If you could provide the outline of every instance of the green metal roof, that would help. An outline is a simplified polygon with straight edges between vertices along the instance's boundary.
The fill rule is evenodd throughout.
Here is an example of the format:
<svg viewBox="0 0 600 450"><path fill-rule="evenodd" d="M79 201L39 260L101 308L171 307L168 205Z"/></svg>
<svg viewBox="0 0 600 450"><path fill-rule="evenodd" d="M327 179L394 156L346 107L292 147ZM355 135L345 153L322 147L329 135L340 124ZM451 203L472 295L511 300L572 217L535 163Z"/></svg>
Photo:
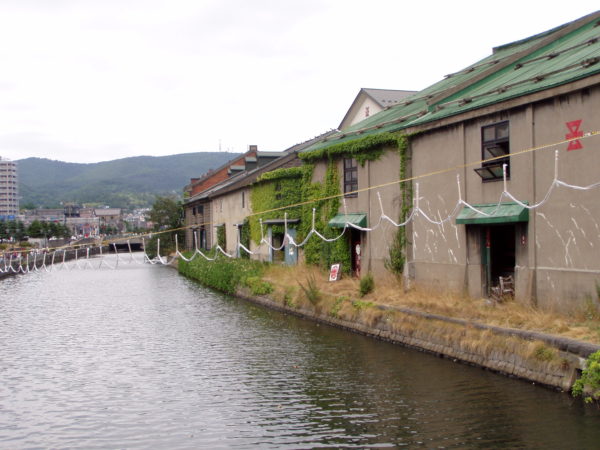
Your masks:
<svg viewBox="0 0 600 450"><path fill-rule="evenodd" d="M401 102L313 145L303 151L308 152L369 135L396 131L424 124L486 106L547 89L600 73L600 27L596 26L600 17L600 11L578 20L523 40L497 47L492 55L464 69L405 99Z"/></svg>
<svg viewBox="0 0 600 450"><path fill-rule="evenodd" d="M330 227L335 228L344 228L347 223L355 225L363 228L367 227L367 215L363 213L349 213L347 214L338 214L333 218L328 223Z"/></svg>
<svg viewBox="0 0 600 450"><path fill-rule="evenodd" d="M502 203L500 204L494 203L492 204L480 204L471 206L485 214L482 214L466 206L461 210L456 219L456 224L474 224L478 225L511 223L522 222L528 222L529 218L529 209L516 203Z"/></svg>
<svg viewBox="0 0 600 450"><path fill-rule="evenodd" d="M433 107L439 109L428 116L416 120L414 124L438 119L536 92L587 77L600 72L600 30L593 21L586 25L551 43L482 80L444 100Z"/></svg>

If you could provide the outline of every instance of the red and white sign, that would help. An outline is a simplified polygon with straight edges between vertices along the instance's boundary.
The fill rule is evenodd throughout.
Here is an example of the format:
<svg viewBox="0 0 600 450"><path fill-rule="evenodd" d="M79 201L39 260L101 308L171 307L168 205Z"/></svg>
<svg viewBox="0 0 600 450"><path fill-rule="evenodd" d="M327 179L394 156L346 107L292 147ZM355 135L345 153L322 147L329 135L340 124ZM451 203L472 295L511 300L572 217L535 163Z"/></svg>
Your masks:
<svg viewBox="0 0 600 450"><path fill-rule="evenodd" d="M331 267L330 272L329 281L336 281L338 280L340 265L339 263L337 264L333 264Z"/></svg>

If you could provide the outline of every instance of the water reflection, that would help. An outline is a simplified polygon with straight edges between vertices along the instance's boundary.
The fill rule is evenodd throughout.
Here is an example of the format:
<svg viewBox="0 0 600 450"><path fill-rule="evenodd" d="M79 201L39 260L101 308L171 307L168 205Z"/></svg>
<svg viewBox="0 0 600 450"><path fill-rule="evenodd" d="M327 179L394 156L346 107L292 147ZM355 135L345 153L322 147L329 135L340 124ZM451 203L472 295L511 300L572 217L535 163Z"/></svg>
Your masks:
<svg viewBox="0 0 600 450"><path fill-rule="evenodd" d="M600 440L600 412L570 397L464 365L308 322L210 292L167 268L131 265L115 270L79 270L31 274L2 281L0 303L0 447L169 448L370 446L595 448Z"/></svg>

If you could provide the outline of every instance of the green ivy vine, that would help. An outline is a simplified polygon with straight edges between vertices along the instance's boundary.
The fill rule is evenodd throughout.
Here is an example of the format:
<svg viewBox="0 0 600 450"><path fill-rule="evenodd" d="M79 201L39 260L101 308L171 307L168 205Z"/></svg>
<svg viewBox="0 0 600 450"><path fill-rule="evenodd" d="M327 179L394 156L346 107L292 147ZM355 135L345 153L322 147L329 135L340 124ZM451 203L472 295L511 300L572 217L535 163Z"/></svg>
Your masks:
<svg viewBox="0 0 600 450"><path fill-rule="evenodd" d="M280 169L263 174L253 186L251 193L251 203L255 212L248 220L249 238L258 245L261 238L260 220L281 219L285 211L289 220L300 219L296 241L302 242L312 229L313 207L315 211L315 227L328 238L337 237L342 230L329 227L328 223L338 213L341 202L340 181L336 161L343 157L354 157L363 167L365 162L379 159L387 146L397 147L400 157L400 179L406 178L408 159L408 136L389 133L381 133L330 146L325 148L298 154L305 164L301 167ZM351 273L350 233L346 232L340 239L333 242L326 242L316 238L309 239L304 248L305 263L327 267L334 263L341 263L343 272ZM405 263L405 251L407 239L405 227L400 227L391 246L386 267L394 273L401 274ZM412 200L411 183L403 183L401 188L402 192L402 207L399 220L404 221L410 212ZM314 162L328 160L326 173L323 182L312 182ZM273 232L283 232L283 225L273 226ZM284 208L289 205L300 205L289 208Z"/></svg>
<svg viewBox="0 0 600 450"><path fill-rule="evenodd" d="M286 212L288 219L300 219L296 241L301 242L306 238L312 227L313 207L315 211L315 227L327 237L337 236L341 230L330 228L327 223L338 213L340 205L340 179L335 161L329 161L324 181L312 183L314 166L306 162L302 167L279 169L262 175L253 186L250 196L255 213L248 220L249 238L258 244L265 229L261 233L260 220L281 219ZM350 272L350 248L349 233L337 241L328 243L316 238L309 239L304 248L304 252L306 263L326 267L335 262L341 263L344 271ZM273 232L284 232L283 225L272 225ZM284 209L287 205L300 205Z"/></svg>
<svg viewBox="0 0 600 450"><path fill-rule="evenodd" d="M301 207L294 207L283 210L277 209L302 202L302 191L299 187L299 178L304 179L307 171L312 171L312 167L308 166L300 167L279 169L262 175L253 186L250 196L252 207L256 213L249 217L249 233L251 240L258 245L261 239L261 229L260 220L281 219L286 212L289 220L300 219ZM274 225L273 232L284 232L284 225Z"/></svg>
<svg viewBox="0 0 600 450"><path fill-rule="evenodd" d="M217 240L217 244L223 249L226 250L226 232L224 224L216 227Z"/></svg>
<svg viewBox="0 0 600 450"><path fill-rule="evenodd" d="M243 222L241 229L240 244L250 250L250 240L251 242L250 229L249 219L250 218L246 217ZM250 259L250 254L243 250L240 250L240 257L246 259Z"/></svg>
<svg viewBox="0 0 600 450"><path fill-rule="evenodd" d="M388 252L389 258L385 263L386 268L396 275L402 275L406 261L406 248L408 240L406 227L402 226L397 229ZM410 212L412 205L412 183L408 181L401 183L401 208L399 216L399 223L405 222ZM409 160L408 150L409 148L409 136L402 135L397 138L398 153L400 158L400 170L399 172L400 180L405 180L407 176L407 168Z"/></svg>
<svg viewBox="0 0 600 450"><path fill-rule="evenodd" d="M340 205L340 181L336 163L330 159L327 168L324 183L311 183L310 178L303 183L303 196L308 203L303 207L300 233L302 239L310 232L312 225L312 212L315 208L315 226L325 237L330 238L338 236L341 230L332 228L327 224L338 212ZM317 265L327 267L334 263L341 263L343 272L350 273L351 269L351 258L349 234L347 231L340 239L333 242L327 242L315 238L308 241L304 249L305 260L307 264ZM312 176L312 169L310 175Z"/></svg>
<svg viewBox="0 0 600 450"><path fill-rule="evenodd" d="M366 161L374 161L379 159L382 155L386 146L397 146L398 136L389 132L385 132L380 134L367 136L349 141L336 144L316 150L300 153L299 156L302 160L309 162L314 162L325 159L331 160L341 157L350 157L355 158L363 167Z"/></svg>
<svg viewBox="0 0 600 450"><path fill-rule="evenodd" d="M257 182L270 181L279 179L290 178L301 178L306 171L305 167L293 167L289 168L284 168L271 171L265 173L258 177Z"/></svg>

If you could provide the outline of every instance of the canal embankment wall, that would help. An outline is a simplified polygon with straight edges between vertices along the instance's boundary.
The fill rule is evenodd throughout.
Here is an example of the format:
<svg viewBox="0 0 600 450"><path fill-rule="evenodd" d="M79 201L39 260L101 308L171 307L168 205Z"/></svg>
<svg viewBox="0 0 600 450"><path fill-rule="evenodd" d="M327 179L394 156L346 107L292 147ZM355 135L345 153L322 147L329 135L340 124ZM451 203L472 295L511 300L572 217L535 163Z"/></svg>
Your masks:
<svg viewBox="0 0 600 450"><path fill-rule="evenodd" d="M337 296L323 295L316 283L308 278L306 284L297 289L293 286L278 286L264 279L264 266L257 262L240 260L218 259L211 262L198 258L193 261L180 260L178 266L179 272L209 287L270 308L379 339L432 353L456 361L474 365L535 383L569 391L585 366L587 358L600 349L600 345L541 332L490 325L473 319L468 320L436 314L401 306L385 304L385 299L362 300L342 295Z"/></svg>
<svg viewBox="0 0 600 450"><path fill-rule="evenodd" d="M317 306L311 307L284 304L267 296L251 296L246 288L236 291L236 297L262 305L266 307L389 342L403 345L453 360L491 370L502 374L565 391L569 391L583 368L587 357L600 349L598 345L553 335L531 331L500 327L423 312L401 307L374 304L367 308L358 308L350 319L335 317Z"/></svg>

